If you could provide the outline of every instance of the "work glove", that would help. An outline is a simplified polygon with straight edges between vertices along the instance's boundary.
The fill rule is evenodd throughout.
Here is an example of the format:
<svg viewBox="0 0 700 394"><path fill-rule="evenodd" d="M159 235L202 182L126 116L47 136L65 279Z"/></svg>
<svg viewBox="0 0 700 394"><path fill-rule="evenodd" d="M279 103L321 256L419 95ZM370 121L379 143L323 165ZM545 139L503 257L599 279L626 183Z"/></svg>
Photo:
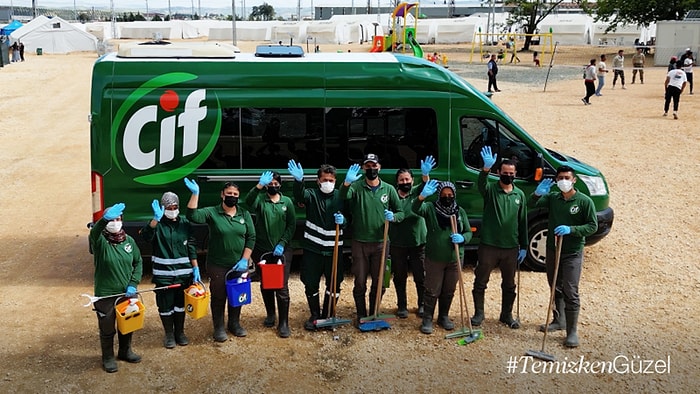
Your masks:
<svg viewBox="0 0 700 394"><path fill-rule="evenodd" d="M125 296L128 298L134 297L136 295L137 291L136 287L130 285L126 287Z"/></svg>
<svg viewBox="0 0 700 394"><path fill-rule="evenodd" d="M274 257L275 256L279 256L283 255L284 251L284 246L281 244L277 244L273 252Z"/></svg>
<svg viewBox="0 0 700 394"><path fill-rule="evenodd" d="M184 181L187 187L191 192L194 195L198 195L200 190L198 185L196 181L185 178Z"/></svg>
<svg viewBox="0 0 700 394"><path fill-rule="evenodd" d="M334 218L335 224L341 225L344 223L345 219L342 213L334 213Z"/></svg>
<svg viewBox="0 0 700 394"><path fill-rule="evenodd" d="M263 187L267 186L268 184L272 182L273 178L273 173L270 171L266 171L264 172L263 172L259 179L259 184Z"/></svg>
<svg viewBox="0 0 700 394"><path fill-rule="evenodd" d="M428 176L430 172L434 167L436 163L434 158L432 155L428 155L424 160L421 160L421 172L423 176Z"/></svg>
<svg viewBox="0 0 700 394"><path fill-rule="evenodd" d="M248 260L244 258L241 258L236 264L233 268L234 270L239 272L243 272L248 270Z"/></svg>
<svg viewBox="0 0 700 394"><path fill-rule="evenodd" d="M196 267L192 267L193 277L193 281L196 282L201 282L201 280L200 271L198 266L194 266Z"/></svg>
<svg viewBox="0 0 700 394"><path fill-rule="evenodd" d="M125 208L125 204L123 203L118 203L108 208L104 211L103 218L108 221L111 221L121 216L122 216L123 212Z"/></svg>
<svg viewBox="0 0 700 394"><path fill-rule="evenodd" d="M302 181L304 176L303 169L300 163L295 162L295 160L290 160L288 163L288 172L293 176L296 181Z"/></svg>
<svg viewBox="0 0 700 394"><path fill-rule="evenodd" d="M360 179L361 175L359 174L360 170L360 165L358 164L354 164L348 169L344 182L350 184Z"/></svg>
<svg viewBox="0 0 700 394"><path fill-rule="evenodd" d="M438 181L433 179L431 179L424 185L423 189L420 194L424 199L427 198L432 195L437 191Z"/></svg>
<svg viewBox="0 0 700 394"><path fill-rule="evenodd" d="M570 226L562 225L560 225L556 227L555 226L554 233L557 236L562 236L567 235L571 233L571 229Z"/></svg>
<svg viewBox="0 0 700 394"><path fill-rule="evenodd" d="M535 191L535 195L538 196L542 196L549 193L551 188L554 183L553 179L547 178L546 178L538 185Z"/></svg>
<svg viewBox="0 0 700 394"><path fill-rule="evenodd" d="M518 253L517 260L518 264L521 264L524 260L526 256L526 250L524 249L520 249Z"/></svg>
<svg viewBox="0 0 700 394"><path fill-rule="evenodd" d="M492 151L490 146L484 146L481 150L481 156L484 163L482 168L492 168L493 166L496 162L497 158L497 154L492 154Z"/></svg>
<svg viewBox="0 0 700 394"><path fill-rule="evenodd" d="M394 214L392 211L385 209L384 212L385 219L390 222L393 222L394 220Z"/></svg>
<svg viewBox="0 0 700 394"><path fill-rule="evenodd" d="M154 217L153 219L158 222L161 220L164 214L164 207L161 206L159 201L155 198L152 203L152 208L154 213Z"/></svg>
<svg viewBox="0 0 700 394"><path fill-rule="evenodd" d="M456 244L460 244L464 242L465 240L465 239L463 235L459 233L452 233L450 237L452 242Z"/></svg>

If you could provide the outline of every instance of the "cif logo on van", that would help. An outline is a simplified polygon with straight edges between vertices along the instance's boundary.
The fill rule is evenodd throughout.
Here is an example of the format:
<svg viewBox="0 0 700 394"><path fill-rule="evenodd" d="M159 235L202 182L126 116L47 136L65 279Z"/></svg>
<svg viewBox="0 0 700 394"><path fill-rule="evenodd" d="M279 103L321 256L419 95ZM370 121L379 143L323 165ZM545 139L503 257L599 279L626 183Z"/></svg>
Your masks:
<svg viewBox="0 0 700 394"><path fill-rule="evenodd" d="M173 182L186 176L199 167L209 156L214 149L221 130L221 107L217 96L207 97L207 89L177 89L175 85L194 80L198 76L188 73L177 72L160 75L145 82L128 95L117 111L111 130L111 155L118 168L124 173L133 174L135 182L148 185L158 185ZM210 132L200 134L200 130L206 130Z"/></svg>

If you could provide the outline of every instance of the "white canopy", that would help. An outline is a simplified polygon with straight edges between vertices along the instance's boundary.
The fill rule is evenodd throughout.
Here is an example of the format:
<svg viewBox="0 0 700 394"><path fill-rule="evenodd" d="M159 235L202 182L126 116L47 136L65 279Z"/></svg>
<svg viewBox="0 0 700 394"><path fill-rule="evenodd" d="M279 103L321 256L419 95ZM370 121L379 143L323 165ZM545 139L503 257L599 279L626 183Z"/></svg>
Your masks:
<svg viewBox="0 0 700 394"><path fill-rule="evenodd" d="M550 14L539 23L538 28L541 33L548 33L551 29L554 41L564 45L585 45L593 43L593 17L582 14Z"/></svg>
<svg viewBox="0 0 700 394"><path fill-rule="evenodd" d="M59 17L48 18L44 16L39 16L15 31L11 35L12 41L19 40L25 44L25 51L34 51L38 48L42 48L42 52L48 54L78 52L79 51L96 51L97 47L97 39L92 35L76 27Z"/></svg>

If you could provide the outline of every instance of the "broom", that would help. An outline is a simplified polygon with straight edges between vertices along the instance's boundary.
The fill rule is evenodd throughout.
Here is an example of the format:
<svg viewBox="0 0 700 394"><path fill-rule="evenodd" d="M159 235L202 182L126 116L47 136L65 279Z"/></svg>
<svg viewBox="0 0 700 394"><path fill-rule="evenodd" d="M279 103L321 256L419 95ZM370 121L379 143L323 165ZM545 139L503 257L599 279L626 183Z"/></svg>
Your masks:
<svg viewBox="0 0 700 394"><path fill-rule="evenodd" d="M382 276L385 270L385 264L389 225L389 221L385 219L384 226L384 230L382 251L378 277L377 278L377 287L375 299L375 310L373 311L373 315L361 318L359 326L360 331L364 332L371 331L378 331L391 328L390 324L386 320L395 319L395 315L379 313L383 287L383 281Z"/></svg>
<svg viewBox="0 0 700 394"><path fill-rule="evenodd" d="M330 295L332 298L330 304L330 318L324 319L317 319L314 323L317 328L331 327L334 331L337 326L350 323L352 321L348 319L341 319L337 318L336 313L337 301L338 295L336 291L337 287L337 272L338 268L339 246L340 225L336 223L335 232L335 241L333 253L331 288Z"/></svg>

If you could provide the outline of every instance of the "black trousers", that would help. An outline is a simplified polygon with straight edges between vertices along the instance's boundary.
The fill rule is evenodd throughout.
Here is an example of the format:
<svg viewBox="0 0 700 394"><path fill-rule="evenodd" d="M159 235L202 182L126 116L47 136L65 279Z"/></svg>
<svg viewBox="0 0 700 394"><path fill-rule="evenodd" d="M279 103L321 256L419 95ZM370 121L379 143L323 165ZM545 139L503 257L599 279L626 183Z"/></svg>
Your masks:
<svg viewBox="0 0 700 394"><path fill-rule="evenodd" d="M489 92L492 91L492 88L497 91L498 90L496 75L490 75L489 73L488 77L489 79L488 86L488 90Z"/></svg>
<svg viewBox="0 0 700 394"><path fill-rule="evenodd" d="M613 87L614 87L619 77L621 81L621 85L623 86L625 85L625 81L624 70L614 70Z"/></svg>
<svg viewBox="0 0 700 394"><path fill-rule="evenodd" d="M678 111L680 97L681 93L680 89L674 86L669 85L666 90L665 97L664 112L668 112L670 104L671 99L673 99L673 110L674 112Z"/></svg>
<svg viewBox="0 0 700 394"><path fill-rule="evenodd" d="M584 98L585 102L589 102L589 98L595 94L595 82L592 80L585 80L586 94Z"/></svg>
<svg viewBox="0 0 700 394"><path fill-rule="evenodd" d="M692 93L693 93L693 73L687 73L686 71L686 76L689 87L689 92Z"/></svg>

